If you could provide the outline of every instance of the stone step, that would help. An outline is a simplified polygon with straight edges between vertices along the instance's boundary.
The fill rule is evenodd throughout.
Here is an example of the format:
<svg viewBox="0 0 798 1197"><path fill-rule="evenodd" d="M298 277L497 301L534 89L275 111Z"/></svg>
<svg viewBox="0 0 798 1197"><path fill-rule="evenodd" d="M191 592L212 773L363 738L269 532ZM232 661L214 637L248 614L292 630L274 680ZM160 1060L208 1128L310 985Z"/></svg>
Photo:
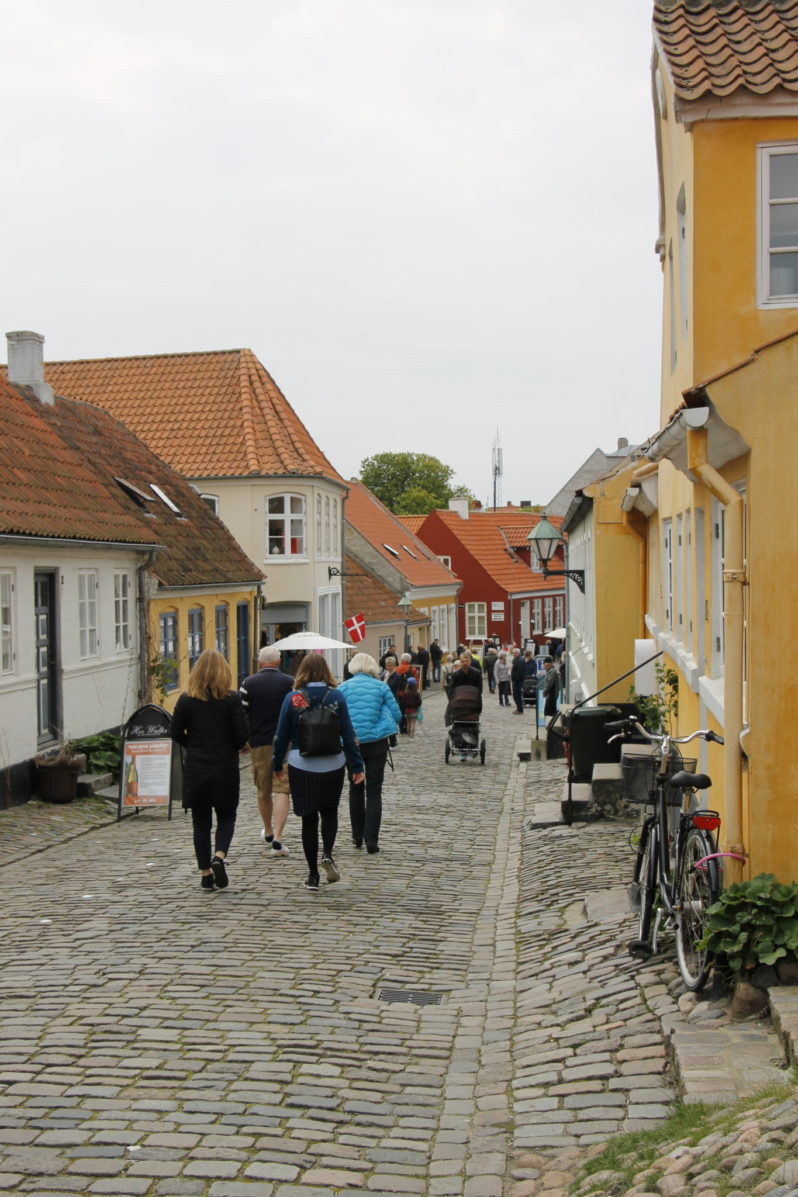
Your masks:
<svg viewBox="0 0 798 1197"><path fill-rule="evenodd" d="M592 790L595 797L619 798L623 796L623 772L620 763L598 763L593 766L592 775Z"/></svg>
<svg viewBox="0 0 798 1197"><path fill-rule="evenodd" d="M113 778L111 773L94 774L82 773L78 777L77 790L78 796L87 796L98 793L113 784Z"/></svg>
<svg viewBox="0 0 798 1197"><path fill-rule="evenodd" d="M772 1023L777 1036L782 1045L786 1063L794 1067L798 1062L798 985L776 986L769 990Z"/></svg>

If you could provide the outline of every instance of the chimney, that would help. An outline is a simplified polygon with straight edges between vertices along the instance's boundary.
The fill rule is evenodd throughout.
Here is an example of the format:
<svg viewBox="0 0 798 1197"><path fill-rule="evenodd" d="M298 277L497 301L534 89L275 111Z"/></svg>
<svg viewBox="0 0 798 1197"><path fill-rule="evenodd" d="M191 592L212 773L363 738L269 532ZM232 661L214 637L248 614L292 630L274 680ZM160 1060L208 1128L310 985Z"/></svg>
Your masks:
<svg viewBox="0 0 798 1197"><path fill-rule="evenodd" d="M520 500L520 507L523 509L532 508L532 500Z"/></svg>
<svg viewBox="0 0 798 1197"><path fill-rule="evenodd" d="M624 437L619 438L617 443L618 451L622 451L628 449L629 445L628 439Z"/></svg>
<svg viewBox="0 0 798 1197"><path fill-rule="evenodd" d="M52 388L44 379L43 352L44 336L31 331L14 331L6 334L8 359L7 373L9 382L16 385L30 387L43 403L52 405L54 401L54 393Z"/></svg>
<svg viewBox="0 0 798 1197"><path fill-rule="evenodd" d="M448 504L449 510L457 513L462 519L467 520L468 518L468 498L450 498Z"/></svg>

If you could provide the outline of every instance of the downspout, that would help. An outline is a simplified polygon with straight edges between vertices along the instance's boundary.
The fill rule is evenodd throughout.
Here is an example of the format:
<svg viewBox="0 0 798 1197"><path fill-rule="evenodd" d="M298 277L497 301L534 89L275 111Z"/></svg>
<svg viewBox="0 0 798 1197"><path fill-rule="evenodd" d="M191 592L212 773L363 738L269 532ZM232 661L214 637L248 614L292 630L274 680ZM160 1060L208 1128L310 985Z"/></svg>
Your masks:
<svg viewBox="0 0 798 1197"><path fill-rule="evenodd" d="M705 429L687 429L687 470L702 482L725 509L724 556L724 629L725 651L724 674L724 773L726 816L724 828L726 842L724 851L746 856L742 827L742 769L740 739L743 732L743 629L745 566L743 555L743 503L741 495L707 461L707 433ZM730 858L724 867L732 883L742 879L742 863Z"/></svg>
<svg viewBox="0 0 798 1197"><path fill-rule="evenodd" d="M139 700L141 704L151 701L152 693L150 670L150 663L155 654L150 623L150 605L153 588L153 581L149 572L155 562L156 554L150 551L137 569L137 598L139 643L141 647L139 654Z"/></svg>
<svg viewBox="0 0 798 1197"><path fill-rule="evenodd" d="M639 538L638 553L639 591L639 602L640 620L639 633L642 639L646 637L646 628L645 619L647 603L647 559L648 545L647 524L644 532L634 521L632 521L629 511L622 510L622 518L623 526Z"/></svg>

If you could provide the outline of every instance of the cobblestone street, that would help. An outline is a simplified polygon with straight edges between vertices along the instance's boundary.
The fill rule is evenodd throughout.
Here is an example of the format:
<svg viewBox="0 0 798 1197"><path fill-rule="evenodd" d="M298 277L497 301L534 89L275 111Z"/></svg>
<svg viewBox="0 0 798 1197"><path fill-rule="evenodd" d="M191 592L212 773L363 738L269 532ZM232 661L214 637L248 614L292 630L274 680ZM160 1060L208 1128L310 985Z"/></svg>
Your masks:
<svg viewBox="0 0 798 1197"><path fill-rule="evenodd" d="M585 1148L618 1132L663 1120L671 1100L658 1004L670 1011L664 963L641 970L622 953L626 930L620 897L629 866L628 823L537 829L528 822L537 800L560 796L562 764L517 761L515 740L530 727L486 695L487 761L444 762L443 698L432 693L416 740L402 739L386 787L381 853L370 857L352 846L344 797L336 855L343 879L308 893L296 819L291 816L286 839L291 858L272 860L264 853L248 770L226 892L202 892L194 865L189 821L178 807L171 823L161 811L116 822L92 800L80 835L80 804L55 812L37 807L4 813L3 1038L0 1060L0 1189L49 1197L66 1193L188 1197L331 1197L336 1194L526 1197L563 1192ZM62 820L60 841L51 820Z"/></svg>

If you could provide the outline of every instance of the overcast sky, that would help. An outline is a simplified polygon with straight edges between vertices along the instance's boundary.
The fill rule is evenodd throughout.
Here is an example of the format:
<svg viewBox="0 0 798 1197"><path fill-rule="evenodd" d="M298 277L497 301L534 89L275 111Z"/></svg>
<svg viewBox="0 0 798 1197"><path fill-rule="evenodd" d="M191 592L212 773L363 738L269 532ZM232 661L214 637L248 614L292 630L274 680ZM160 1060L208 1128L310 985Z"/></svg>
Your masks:
<svg viewBox="0 0 798 1197"><path fill-rule="evenodd" d="M594 448L612 449L621 435L639 441L658 427L661 273L653 248L657 234L657 191L649 76L650 0L329 0L2 0L3 64L0 80L4 133L2 331L29 328L45 334L49 360L252 347L338 470L352 477L364 457L387 450L430 452L455 468L457 479L485 501L491 497L491 445L498 430L504 453L503 501L547 501Z"/></svg>

